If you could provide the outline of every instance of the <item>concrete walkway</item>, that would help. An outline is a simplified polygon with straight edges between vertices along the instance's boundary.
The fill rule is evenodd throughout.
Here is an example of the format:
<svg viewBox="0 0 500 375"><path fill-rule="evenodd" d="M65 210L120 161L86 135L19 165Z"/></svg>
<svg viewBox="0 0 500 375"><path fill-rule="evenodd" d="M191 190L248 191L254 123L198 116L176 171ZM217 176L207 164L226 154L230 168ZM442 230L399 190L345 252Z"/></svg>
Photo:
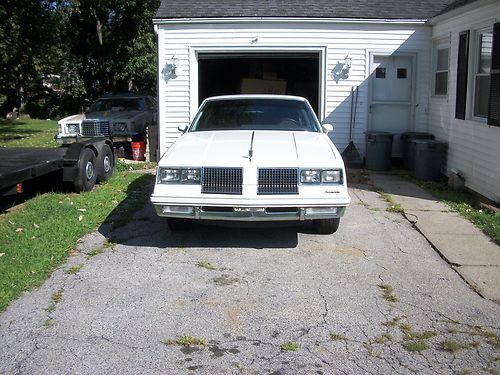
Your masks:
<svg viewBox="0 0 500 375"><path fill-rule="evenodd" d="M405 217L418 229L441 255L462 277L472 287L484 298L500 302L500 247L491 240L470 222L455 212L451 211L447 205L438 201L430 194L416 185L396 175L376 173L371 172L369 176L374 186L381 189L392 196L393 200L403 208Z"/></svg>

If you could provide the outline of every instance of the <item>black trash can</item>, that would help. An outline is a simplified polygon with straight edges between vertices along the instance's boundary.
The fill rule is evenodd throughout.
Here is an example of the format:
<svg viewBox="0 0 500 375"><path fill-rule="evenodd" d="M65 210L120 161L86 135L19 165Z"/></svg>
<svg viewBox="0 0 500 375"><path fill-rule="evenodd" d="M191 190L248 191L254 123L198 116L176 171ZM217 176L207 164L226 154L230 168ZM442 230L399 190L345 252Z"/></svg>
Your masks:
<svg viewBox="0 0 500 375"><path fill-rule="evenodd" d="M421 132L406 132L401 134L401 141L403 156L403 164L405 169L411 170L413 165L413 159L414 155L410 151L410 145L412 140L420 139L423 140L433 140L435 136L429 133Z"/></svg>
<svg viewBox="0 0 500 375"><path fill-rule="evenodd" d="M381 171L389 170L391 166L392 146L394 134L392 133L377 131L369 131L365 132L366 146L366 156L365 165L368 170Z"/></svg>
<svg viewBox="0 0 500 375"><path fill-rule="evenodd" d="M410 151L413 155L412 175L419 180L430 181L437 181L441 175L441 171L445 160L447 143L435 140L417 140L411 140Z"/></svg>

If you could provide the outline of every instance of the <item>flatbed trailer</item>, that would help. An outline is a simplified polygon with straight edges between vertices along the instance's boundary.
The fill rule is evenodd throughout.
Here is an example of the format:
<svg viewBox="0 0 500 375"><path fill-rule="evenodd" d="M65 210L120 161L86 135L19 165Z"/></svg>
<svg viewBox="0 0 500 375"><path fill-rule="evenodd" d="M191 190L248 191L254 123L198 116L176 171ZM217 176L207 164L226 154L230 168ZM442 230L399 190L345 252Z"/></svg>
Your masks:
<svg viewBox="0 0 500 375"><path fill-rule="evenodd" d="M60 171L62 172L62 181L72 183L75 191L79 192L92 190L96 182L107 180L112 176L115 160L112 141L103 137L97 137L66 146L55 148L0 148L0 196L13 194L22 192L24 183L39 177Z"/></svg>

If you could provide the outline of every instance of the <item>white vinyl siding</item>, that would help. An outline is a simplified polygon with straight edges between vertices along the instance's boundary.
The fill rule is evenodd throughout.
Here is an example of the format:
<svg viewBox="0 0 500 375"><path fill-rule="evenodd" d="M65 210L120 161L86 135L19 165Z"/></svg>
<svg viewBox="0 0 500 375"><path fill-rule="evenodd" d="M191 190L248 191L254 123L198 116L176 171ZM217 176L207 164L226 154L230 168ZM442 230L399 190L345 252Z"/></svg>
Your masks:
<svg viewBox="0 0 500 375"><path fill-rule="evenodd" d="M468 12L462 12L451 18L440 21L433 25L432 32L433 39L450 38L450 61L448 89L448 100L440 100L439 97L429 96L429 131L439 139L448 142L447 170L456 169L465 177L467 187L495 201L500 201L500 128L487 125L485 119L474 117L475 78L477 70L478 48L478 33L486 28L491 28L495 22L494 15L500 15L500 2L491 3L476 7ZM459 32L470 30L469 66L466 115L466 120L455 119L455 105ZM500 17L495 20L500 21Z"/></svg>
<svg viewBox="0 0 500 375"><path fill-rule="evenodd" d="M196 50L219 50L223 52L240 51L250 52L262 50L280 52L286 49L292 51L307 48L324 54L322 63L324 68L320 74L324 81L319 85L324 89L320 96L323 120L334 125L334 130L331 137L341 153L349 142L350 99L351 87L359 86L358 105L354 130L354 143L363 154L365 145L364 136L368 121L368 93L369 57L371 53L393 54L398 53L416 54L416 94L414 130L427 131L428 115L428 93L430 89L431 29L425 25L380 24L372 23L359 24L323 22L294 22L288 21L259 23L254 21L239 23L201 24L187 22L183 24L158 24L159 56L159 88L160 152L164 153L169 146L180 134L176 127L187 124L194 115L197 105L196 95L198 82ZM353 60L348 79L336 80L333 73L344 61L347 54ZM178 59L177 78L162 77L165 66L174 55Z"/></svg>

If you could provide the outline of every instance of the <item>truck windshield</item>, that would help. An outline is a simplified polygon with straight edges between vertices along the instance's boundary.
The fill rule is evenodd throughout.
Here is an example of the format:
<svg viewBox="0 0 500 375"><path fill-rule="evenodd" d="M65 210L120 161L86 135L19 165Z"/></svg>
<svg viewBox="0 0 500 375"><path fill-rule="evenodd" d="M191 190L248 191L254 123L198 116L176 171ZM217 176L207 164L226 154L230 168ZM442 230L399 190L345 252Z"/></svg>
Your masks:
<svg viewBox="0 0 500 375"><path fill-rule="evenodd" d="M220 100L208 101L200 110L190 130L191 131L241 130L266 130L299 131L319 132L320 131L314 114L304 102L296 100L276 99L228 99L226 100Z"/></svg>

